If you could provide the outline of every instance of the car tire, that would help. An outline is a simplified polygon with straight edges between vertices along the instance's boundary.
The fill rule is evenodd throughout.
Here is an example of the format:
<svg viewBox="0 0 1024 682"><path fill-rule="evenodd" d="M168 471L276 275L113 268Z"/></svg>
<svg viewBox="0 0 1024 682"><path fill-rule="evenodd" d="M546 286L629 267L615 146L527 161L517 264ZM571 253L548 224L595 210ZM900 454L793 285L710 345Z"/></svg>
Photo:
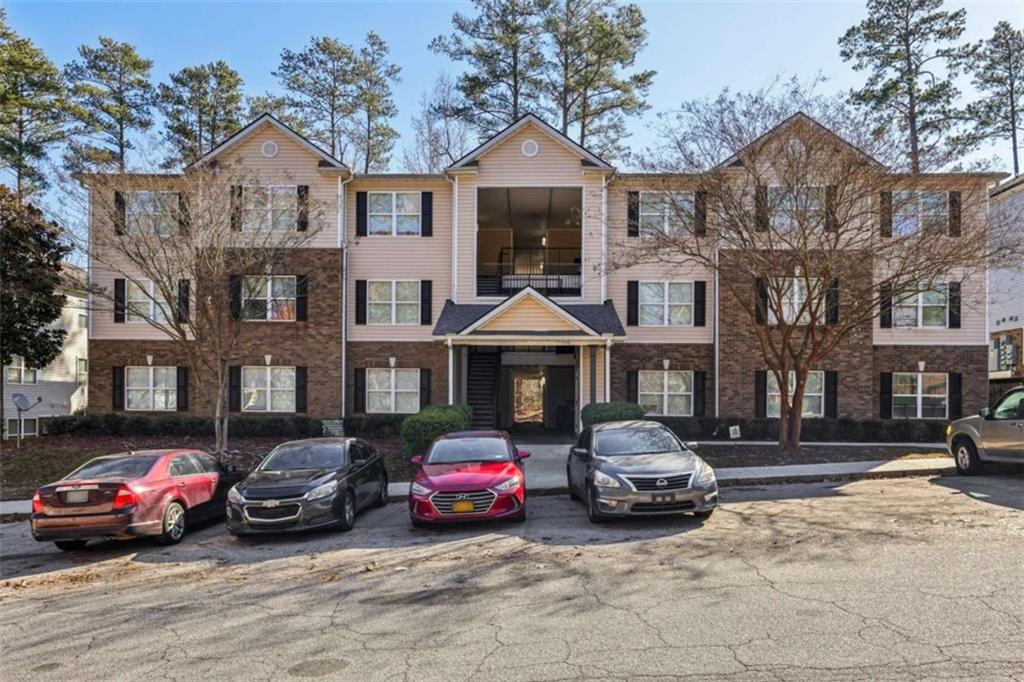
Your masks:
<svg viewBox="0 0 1024 682"><path fill-rule="evenodd" d="M977 448L971 439L967 437L958 437L953 444L953 454L957 470L960 475L976 475L982 472L983 464L978 455Z"/></svg>
<svg viewBox="0 0 1024 682"><path fill-rule="evenodd" d="M80 550L86 546L87 542L86 540L68 540L66 541L55 541L55 546L59 549L66 552Z"/></svg>
<svg viewBox="0 0 1024 682"><path fill-rule="evenodd" d="M710 518L713 514L716 508L712 508L706 510L693 512L694 517L702 520L706 520Z"/></svg>
<svg viewBox="0 0 1024 682"><path fill-rule="evenodd" d="M575 502L581 499L574 489L572 483L568 470L567 471L567 480L569 497L571 501Z"/></svg>
<svg viewBox="0 0 1024 682"><path fill-rule="evenodd" d="M516 523L524 523L527 519L527 513L525 503L521 508L518 514L514 515L511 520Z"/></svg>
<svg viewBox="0 0 1024 682"><path fill-rule="evenodd" d="M386 474L382 474L377 495L372 504L372 506L379 508L386 506L388 499L388 479Z"/></svg>
<svg viewBox="0 0 1024 682"><path fill-rule="evenodd" d="M427 522L415 519L411 519L411 525L415 528L429 528L430 524Z"/></svg>
<svg viewBox="0 0 1024 682"><path fill-rule="evenodd" d="M356 504L355 496L352 490L347 490L341 502L341 507L339 511L339 529L343 532L349 531L355 526Z"/></svg>
<svg viewBox="0 0 1024 682"><path fill-rule="evenodd" d="M159 544L168 545L173 545L179 543L185 535L186 527L185 509L180 502L172 501L166 506L163 516L161 528L162 532L158 537Z"/></svg>
<svg viewBox="0 0 1024 682"><path fill-rule="evenodd" d="M588 518L591 523L599 524L608 522L608 517L604 515L597 509L596 496L595 491L590 487L587 497L587 506Z"/></svg>

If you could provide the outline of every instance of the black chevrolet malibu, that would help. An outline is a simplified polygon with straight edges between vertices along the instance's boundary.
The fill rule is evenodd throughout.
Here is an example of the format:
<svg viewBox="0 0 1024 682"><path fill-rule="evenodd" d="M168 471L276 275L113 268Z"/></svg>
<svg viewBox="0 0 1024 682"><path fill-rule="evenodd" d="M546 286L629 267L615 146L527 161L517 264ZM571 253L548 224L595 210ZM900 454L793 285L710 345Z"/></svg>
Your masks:
<svg viewBox="0 0 1024 682"><path fill-rule="evenodd" d="M381 455L365 441L355 438L315 438L284 443L274 448L250 475L228 492L227 526L230 533L237 536L328 527L335 527L347 531L353 527L357 512L368 506L383 506L387 499L388 478Z"/></svg>

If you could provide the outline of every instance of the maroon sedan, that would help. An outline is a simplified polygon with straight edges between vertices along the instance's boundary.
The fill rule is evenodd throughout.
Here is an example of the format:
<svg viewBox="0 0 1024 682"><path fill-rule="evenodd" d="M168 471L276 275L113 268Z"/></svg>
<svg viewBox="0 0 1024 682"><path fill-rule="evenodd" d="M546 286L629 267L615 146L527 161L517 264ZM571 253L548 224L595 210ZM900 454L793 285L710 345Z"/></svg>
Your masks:
<svg viewBox="0 0 1024 682"><path fill-rule="evenodd" d="M175 544L181 540L189 523L225 514L227 490L241 478L232 467L224 467L213 457L202 451L180 449L139 451L100 457L88 462L58 482L41 487L32 498L31 531L37 541L54 543L62 550L81 549L89 539L123 538L141 536L155 536L162 544Z"/></svg>

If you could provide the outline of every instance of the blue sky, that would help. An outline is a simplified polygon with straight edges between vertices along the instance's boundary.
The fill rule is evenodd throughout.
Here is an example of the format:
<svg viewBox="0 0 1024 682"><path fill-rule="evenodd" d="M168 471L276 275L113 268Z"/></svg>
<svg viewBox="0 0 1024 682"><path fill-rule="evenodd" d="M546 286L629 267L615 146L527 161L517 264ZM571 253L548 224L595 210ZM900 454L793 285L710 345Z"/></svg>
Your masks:
<svg viewBox="0 0 1024 682"><path fill-rule="evenodd" d="M395 93L399 114L394 124L406 138L421 93L440 72L458 73L460 66L430 52L426 46L435 35L449 32L452 12L472 10L470 2L333 2L307 3L207 2L57 3L3 1L16 31L31 38L59 65L74 59L79 43L94 43L100 34L134 43L141 54L154 60L155 81L185 66L223 58L242 74L247 95L278 89L271 72L277 66L281 48L300 49L312 35L330 35L348 43L360 43L368 30L379 32L391 48L394 61L404 69ZM672 110L683 100L717 94L722 88L749 89L760 87L780 75L810 77L821 71L836 91L860 84L864 78L839 59L837 38L866 14L863 1L684 1L639 2L648 20L649 41L637 64L658 71L649 99L652 109L642 120L632 120L630 145L639 149L654 139L647 125L657 112ZM1007 20L1017 27L1024 26L1024 0L978 0L970 2L946 2L950 8L968 7L967 40L987 38L997 20ZM1006 168L1009 154L1000 155Z"/></svg>

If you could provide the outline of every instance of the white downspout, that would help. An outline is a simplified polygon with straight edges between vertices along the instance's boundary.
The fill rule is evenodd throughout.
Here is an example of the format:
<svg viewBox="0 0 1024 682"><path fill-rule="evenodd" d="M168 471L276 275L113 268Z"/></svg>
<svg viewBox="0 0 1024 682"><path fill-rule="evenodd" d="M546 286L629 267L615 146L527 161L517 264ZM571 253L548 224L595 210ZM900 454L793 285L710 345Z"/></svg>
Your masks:
<svg viewBox="0 0 1024 682"><path fill-rule="evenodd" d="M719 418L720 412L719 400L720 396L720 336L719 313L719 258L720 252L716 245L714 260L715 265L714 278L713 310L714 338L714 381L715 385L714 414L715 418Z"/></svg>
<svg viewBox="0 0 1024 682"><path fill-rule="evenodd" d="M451 271L452 275L451 284L451 299L453 303L458 303L458 235L459 229L458 198L458 174L453 177L446 177L453 186L452 195L452 225L451 248Z"/></svg>
<svg viewBox="0 0 1024 682"><path fill-rule="evenodd" d="M355 176L351 175L345 180L338 176L337 189L338 221L339 227L339 247L342 251L342 302L341 357L341 418L343 422L347 412L346 388L347 380L347 348L348 316L348 288L349 276L348 259L347 222L345 194L345 187Z"/></svg>
<svg viewBox="0 0 1024 682"><path fill-rule="evenodd" d="M450 405L454 404L454 353L452 341L450 337L446 342L448 350L448 404Z"/></svg>
<svg viewBox="0 0 1024 682"><path fill-rule="evenodd" d="M607 281L608 275L608 231L607 216L608 212L607 201L607 193L608 175L603 173L602 178L602 256L601 269L602 291L601 302L608 300L608 285Z"/></svg>
<svg viewBox="0 0 1024 682"><path fill-rule="evenodd" d="M611 339L606 339L605 356L605 369L604 386L605 402L610 402L610 384L611 380L610 373L610 353L612 345Z"/></svg>

